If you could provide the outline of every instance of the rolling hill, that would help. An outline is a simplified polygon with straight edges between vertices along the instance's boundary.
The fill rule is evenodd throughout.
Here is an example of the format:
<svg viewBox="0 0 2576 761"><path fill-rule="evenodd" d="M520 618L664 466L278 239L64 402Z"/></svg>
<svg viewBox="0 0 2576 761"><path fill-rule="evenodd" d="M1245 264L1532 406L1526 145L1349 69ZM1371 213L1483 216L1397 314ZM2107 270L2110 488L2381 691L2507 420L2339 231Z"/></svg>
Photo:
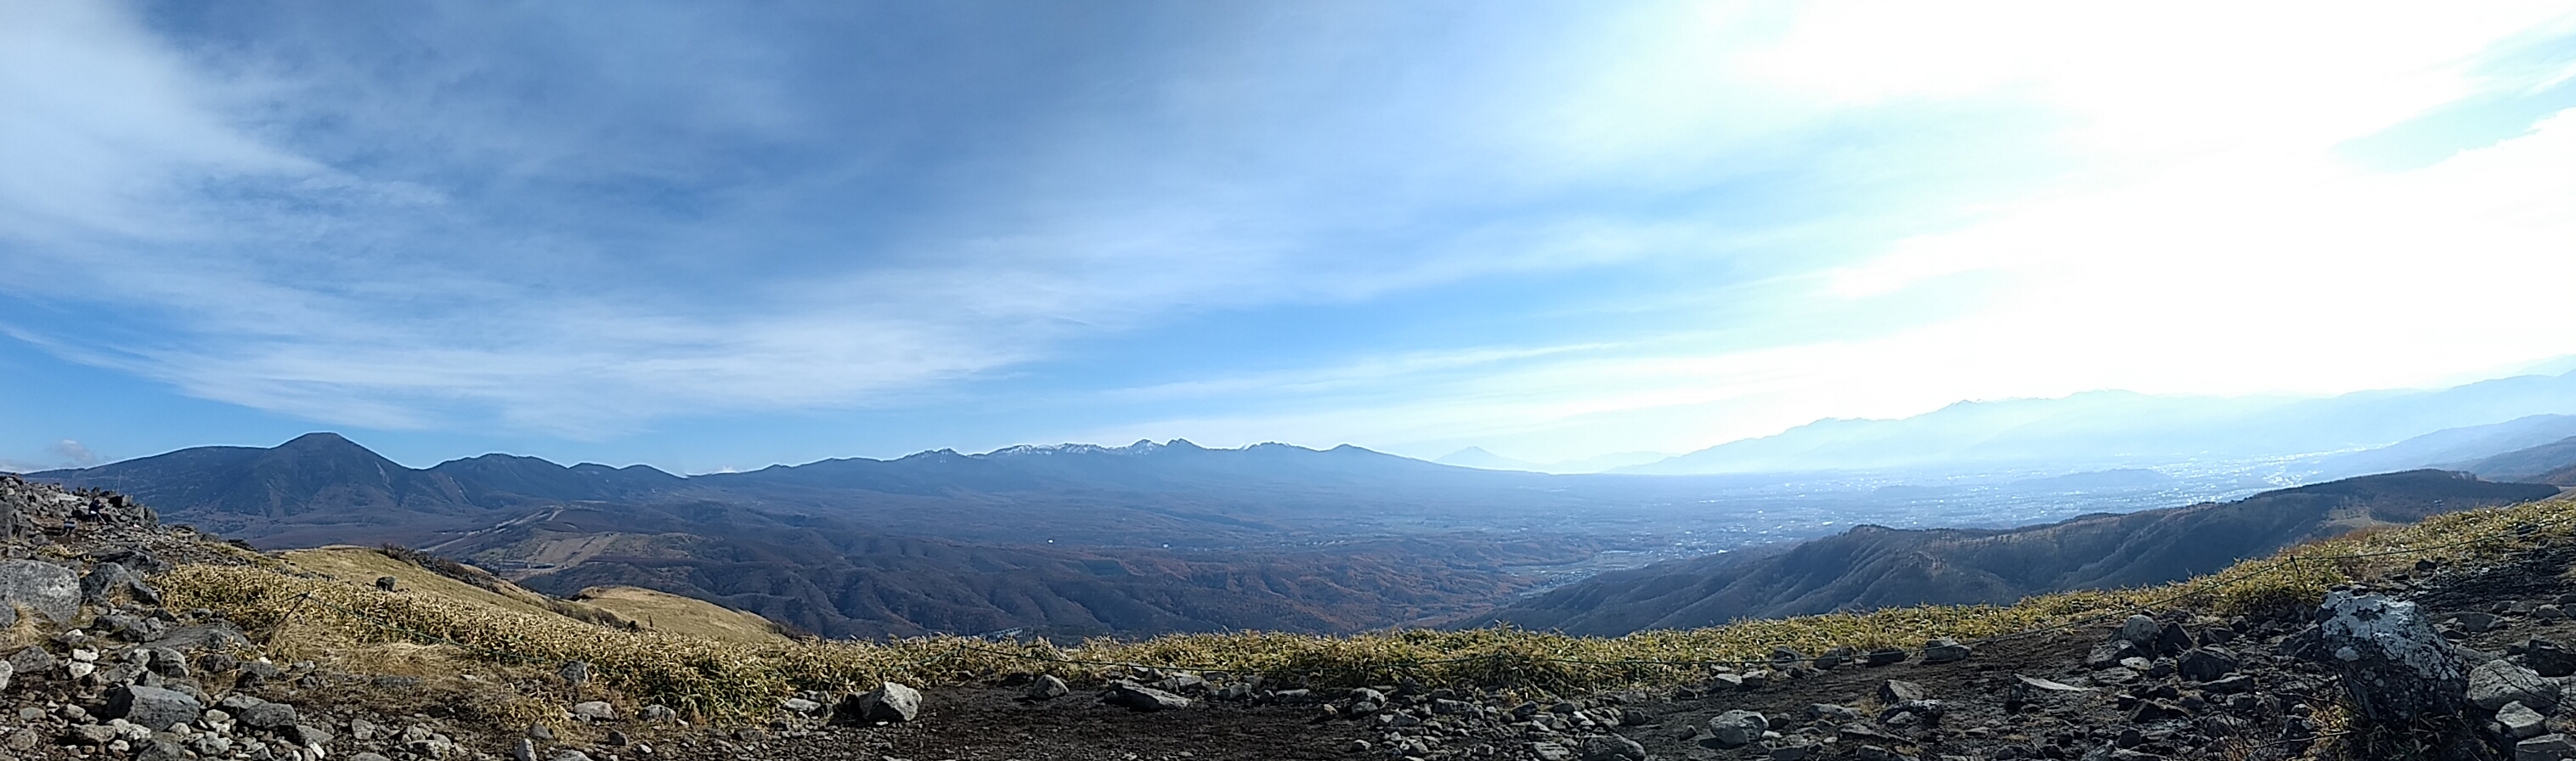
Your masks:
<svg viewBox="0 0 2576 761"><path fill-rule="evenodd" d="M2355 478L2258 494L2242 500L2114 515L2086 516L2054 524L1999 530L1936 529L1913 530L1866 526L1771 553L1732 553L1609 573L1514 603L1469 624L1501 623L1580 634L1615 635L1641 630L1712 626L1747 617L1774 617L1928 604L2008 603L2038 593L2161 583L2203 574L2307 540L2324 538L2366 527L2414 522L2434 514L2539 499L2559 493L2549 485L2486 482L2463 473L2420 470Z"/></svg>

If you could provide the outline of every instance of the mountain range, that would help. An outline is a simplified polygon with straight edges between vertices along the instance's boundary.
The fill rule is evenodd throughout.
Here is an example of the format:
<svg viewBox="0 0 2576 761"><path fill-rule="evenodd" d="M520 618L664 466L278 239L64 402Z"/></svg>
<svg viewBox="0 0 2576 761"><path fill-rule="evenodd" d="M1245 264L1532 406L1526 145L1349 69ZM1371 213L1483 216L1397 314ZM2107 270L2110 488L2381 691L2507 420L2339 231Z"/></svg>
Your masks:
<svg viewBox="0 0 2576 761"><path fill-rule="evenodd" d="M941 450L887 460L852 458L699 476L493 453L410 469L333 433L312 433L273 447L199 447L88 468L38 472L32 478L130 493L174 520L271 548L392 542L490 567L531 588L569 594L591 586L636 586L699 597L832 637L1014 631L1089 636L1242 629L1343 632L1495 615L1531 625L1659 625L1690 606L1591 615L1551 603L1623 578L1670 592L1755 559L1827 552L1858 537L1893 543L1929 527L1990 527L1954 534L2076 518L2065 526L2128 525L2103 515L2241 496L2344 472L2438 466L2502 479L2570 483L2576 472L2576 415L2528 414L2391 438L2392 447L2207 467L2190 459L2092 469L2018 461L1962 476L1861 470L1699 475L1557 474L1454 467L1344 446L1321 450L1278 444L1212 450L1184 442L1013 447L975 455ZM1817 604L1851 605L1969 594L2002 595L2109 576L1923 576L1935 566L1870 566L1851 579L1813 579L1814 595L1748 598L1731 610L1772 611ZM2509 408L2566 382L2563 376L2383 395L2418 409ZM1989 407L1962 405L1931 416L2062 420L2067 399ZM1986 441L2045 441L2045 424ZM2054 533L2088 553L2095 535L2069 528ZM1661 562L1651 579L1620 573ZM1909 437L1958 427L1924 422Z"/></svg>
<svg viewBox="0 0 2576 761"><path fill-rule="evenodd" d="M1770 436L1729 442L1653 463L1617 468L1613 473L1690 474L1846 470L1979 470L2012 463L2055 463L2078 469L2162 464L2170 461L2317 455L2377 448L2434 431L2489 425L2531 416L2576 414L2576 372L2503 378L2436 390L2366 391L2327 398L2159 396L2122 391L2087 392L2063 398L1960 402L1934 412L1896 420L1825 419Z"/></svg>

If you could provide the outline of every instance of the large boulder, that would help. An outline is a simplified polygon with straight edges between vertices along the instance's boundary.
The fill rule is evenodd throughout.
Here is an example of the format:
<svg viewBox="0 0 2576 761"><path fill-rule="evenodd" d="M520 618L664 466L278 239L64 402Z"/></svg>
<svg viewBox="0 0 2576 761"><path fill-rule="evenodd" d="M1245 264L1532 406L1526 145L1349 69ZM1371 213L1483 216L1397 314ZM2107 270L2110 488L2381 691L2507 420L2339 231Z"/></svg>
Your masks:
<svg viewBox="0 0 2576 761"><path fill-rule="evenodd" d="M14 624L17 619L16 609L21 607L42 615L57 624L67 624L77 617L81 603L81 590L79 580L68 568L48 562L24 559L0 561L0 625Z"/></svg>
<svg viewBox="0 0 2576 761"><path fill-rule="evenodd" d="M2325 664L2338 673L2358 712L2371 721L2394 724L2403 723L2419 717L2456 713L2463 707L2469 679L2461 661L2413 603L2397 601L2377 595L2355 595L2345 590L2330 593L2320 608L2320 622L2281 643L2282 650L2296 657Z"/></svg>
<svg viewBox="0 0 2576 761"><path fill-rule="evenodd" d="M920 692L908 686L888 681L868 692L851 695L842 702L839 712L861 722L891 721L896 722L912 721L917 716L921 703Z"/></svg>

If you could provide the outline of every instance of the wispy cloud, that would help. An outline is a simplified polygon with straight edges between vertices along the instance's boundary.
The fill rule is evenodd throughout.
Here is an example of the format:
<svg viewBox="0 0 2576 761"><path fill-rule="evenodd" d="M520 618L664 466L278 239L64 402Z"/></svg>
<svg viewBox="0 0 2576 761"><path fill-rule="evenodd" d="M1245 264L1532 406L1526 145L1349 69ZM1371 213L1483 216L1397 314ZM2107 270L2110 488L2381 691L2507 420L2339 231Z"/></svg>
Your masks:
<svg viewBox="0 0 2576 761"><path fill-rule="evenodd" d="M2534 118L2566 70L2570 14L2543 4L2360 14L2320 8L2169 7L2148 15L2054 4L1924 8L1886 4L1395 7L1379 5L1175 6L999 15L966 5L822 7L759 15L685 4L641 4L610 19L547 6L134 12L109 3L31 2L0 8L0 331L65 358L156 380L190 395L342 425L612 437L682 418L959 403L996 378L1041 378L1025 429L1104 437L1514 444L1542 459L1642 448L1683 450L1827 416L1906 414L1961 398L2059 394L2106 386L2215 393L2400 385L2569 352L2570 317L2541 307L2568 274L2569 126ZM2344 160L2356 139L2438 146L2460 135L2406 126L2463 102L2516 99L2523 126L2396 172ZM1120 348L1169 343L1134 355L1189 360L1096 367Z"/></svg>

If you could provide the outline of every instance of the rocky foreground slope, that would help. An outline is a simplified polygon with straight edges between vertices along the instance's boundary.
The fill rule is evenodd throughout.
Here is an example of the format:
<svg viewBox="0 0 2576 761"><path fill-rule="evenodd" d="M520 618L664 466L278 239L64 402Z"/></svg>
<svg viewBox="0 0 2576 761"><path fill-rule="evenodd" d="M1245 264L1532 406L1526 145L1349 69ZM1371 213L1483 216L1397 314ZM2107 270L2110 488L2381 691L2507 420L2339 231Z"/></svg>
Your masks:
<svg viewBox="0 0 2576 761"><path fill-rule="evenodd" d="M1548 691L1544 653L1531 653L1529 679L1426 685L1389 670L1382 685L1354 686L1292 676L1293 664L1261 677L1127 665L1032 662L913 689L892 683L861 692L775 694L773 710L722 718L647 701L605 686L585 663L526 663L434 645L351 645L352 656L288 662L265 655L324 644L275 641L243 611L173 608L154 580L170 565L265 565L276 561L186 530L159 526L150 510L114 494L77 494L0 475L0 596L19 610L0 669L0 753L15 759L799 759L1558 759L1588 761L1752 759L2576 758L2576 695L2565 682L2576 675L2576 586L2566 578L2576 554L2565 527L2525 523L2495 545L2433 555L2336 591L2338 614L2306 602L2246 607L2243 615L2215 616L2209 600L2024 637L1908 650L1775 652L1769 662L1698 668L1694 677L1613 689Z"/></svg>

